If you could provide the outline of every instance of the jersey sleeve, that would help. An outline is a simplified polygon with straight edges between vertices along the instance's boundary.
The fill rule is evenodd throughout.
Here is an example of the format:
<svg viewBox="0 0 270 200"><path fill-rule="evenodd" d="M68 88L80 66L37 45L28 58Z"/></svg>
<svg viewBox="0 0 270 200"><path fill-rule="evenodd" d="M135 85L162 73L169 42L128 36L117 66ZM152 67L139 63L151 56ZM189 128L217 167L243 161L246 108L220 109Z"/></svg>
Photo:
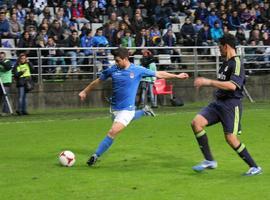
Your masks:
<svg viewBox="0 0 270 200"><path fill-rule="evenodd" d="M149 69L145 68L141 66L139 66L140 72L142 77L155 77L156 76L156 72Z"/></svg>
<svg viewBox="0 0 270 200"><path fill-rule="evenodd" d="M227 64L231 65L230 66L232 70L231 76L230 77L230 81L235 84L238 88L242 88L242 87L244 83L245 76L244 74L244 70L242 66L241 67L241 63L239 57L236 57L234 61Z"/></svg>
<svg viewBox="0 0 270 200"><path fill-rule="evenodd" d="M114 67L110 67L112 68L107 68L107 69L102 71L99 78L100 80L104 81L111 77L111 75L113 71Z"/></svg>

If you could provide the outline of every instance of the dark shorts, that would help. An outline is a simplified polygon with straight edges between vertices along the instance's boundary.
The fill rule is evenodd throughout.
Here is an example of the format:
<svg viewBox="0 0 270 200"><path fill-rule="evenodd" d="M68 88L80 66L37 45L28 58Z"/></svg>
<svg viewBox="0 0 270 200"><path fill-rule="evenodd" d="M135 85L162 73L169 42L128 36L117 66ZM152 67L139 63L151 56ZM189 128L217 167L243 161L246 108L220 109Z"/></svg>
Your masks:
<svg viewBox="0 0 270 200"><path fill-rule="evenodd" d="M201 115L206 118L208 122L208 126L221 122L223 127L223 130L225 134L231 134L229 133L237 134L240 130L241 132L241 122L242 108L242 104L240 99L228 99L226 100L218 100L209 104L208 106L203 108L199 113Z"/></svg>

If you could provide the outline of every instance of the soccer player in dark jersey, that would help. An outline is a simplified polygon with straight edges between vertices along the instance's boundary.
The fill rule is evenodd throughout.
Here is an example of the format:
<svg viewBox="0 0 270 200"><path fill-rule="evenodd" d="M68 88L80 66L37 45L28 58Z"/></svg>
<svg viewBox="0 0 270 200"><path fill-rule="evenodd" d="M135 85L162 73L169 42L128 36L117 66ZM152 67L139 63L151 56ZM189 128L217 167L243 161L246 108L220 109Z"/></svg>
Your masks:
<svg viewBox="0 0 270 200"><path fill-rule="evenodd" d="M200 172L206 169L213 169L217 167L217 163L214 159L210 150L206 133L205 126L209 126L221 122L227 143L231 146L242 159L249 165L249 169L244 175L250 176L260 174L262 173L262 169L255 162L247 150L244 144L240 142L237 136L238 131L240 131L240 125L242 110L242 105L241 100L243 96L243 88L245 81L245 73L243 65L241 63L239 58L236 54L236 40L234 36L230 34L225 34L220 40L220 51L225 60L219 69L217 77L217 80L208 79L203 77L199 77L195 79L194 84L195 87L199 88L203 86L210 86L217 89L215 94L216 100L200 111L195 117L192 122L192 128L200 148L205 160L193 167L193 170Z"/></svg>
<svg viewBox="0 0 270 200"><path fill-rule="evenodd" d="M153 71L145 68L141 66L137 66L129 62L129 51L125 48L119 48L113 53L116 64L102 72L100 77L92 82L83 90L79 94L79 96L83 101L91 91L98 85L109 78L113 79L112 80L112 100L111 102L113 118L113 123L111 128L108 132L106 137L101 142L93 155L92 154L87 162L89 166L93 165L102 154L109 149L113 142L115 138L133 119L138 119L144 114L142 110L135 111L135 99L138 87L142 77L146 76L169 79L174 78L184 79L188 78L188 74L184 73L177 74L173 74L162 71Z"/></svg>

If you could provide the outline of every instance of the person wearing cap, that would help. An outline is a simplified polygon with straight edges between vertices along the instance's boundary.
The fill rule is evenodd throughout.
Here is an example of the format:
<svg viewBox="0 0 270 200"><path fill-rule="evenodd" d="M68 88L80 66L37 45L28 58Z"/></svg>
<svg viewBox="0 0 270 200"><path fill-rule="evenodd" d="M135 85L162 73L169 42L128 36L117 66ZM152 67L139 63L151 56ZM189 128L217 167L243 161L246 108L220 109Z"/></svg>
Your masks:
<svg viewBox="0 0 270 200"><path fill-rule="evenodd" d="M3 84L3 89L1 86L0 94L0 98L2 102L2 113L1 115L3 116L9 113L11 113L10 112L7 101L6 102L5 94L6 92L6 95L9 95L10 88L12 81L12 75L11 68L12 70L12 65L9 59L6 58L6 53L2 51L0 53L0 80Z"/></svg>

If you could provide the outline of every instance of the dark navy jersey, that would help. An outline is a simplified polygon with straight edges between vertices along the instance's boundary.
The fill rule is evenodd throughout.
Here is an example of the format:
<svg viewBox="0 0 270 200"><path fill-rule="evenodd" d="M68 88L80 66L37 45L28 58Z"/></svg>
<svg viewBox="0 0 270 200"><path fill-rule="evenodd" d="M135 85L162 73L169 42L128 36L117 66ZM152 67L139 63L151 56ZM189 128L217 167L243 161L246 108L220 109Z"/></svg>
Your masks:
<svg viewBox="0 0 270 200"><path fill-rule="evenodd" d="M102 72L100 78L101 80L105 80L109 78L112 78L112 106L113 110L135 110L135 100L137 92L138 87L142 77L147 76L154 76L157 74L153 71L145 68L141 66L137 66L133 64L132 64L126 69L122 69L118 67L115 65L110 68L107 69Z"/></svg>
<svg viewBox="0 0 270 200"><path fill-rule="evenodd" d="M230 81L237 86L235 91L229 90L227 90L217 89L215 95L217 99L225 99L232 98L241 99L243 96L243 88L245 81L245 73L244 68L242 63L241 65L240 57L236 56L231 58L227 61L224 61L220 68L219 69L218 73L217 78L219 81Z"/></svg>

